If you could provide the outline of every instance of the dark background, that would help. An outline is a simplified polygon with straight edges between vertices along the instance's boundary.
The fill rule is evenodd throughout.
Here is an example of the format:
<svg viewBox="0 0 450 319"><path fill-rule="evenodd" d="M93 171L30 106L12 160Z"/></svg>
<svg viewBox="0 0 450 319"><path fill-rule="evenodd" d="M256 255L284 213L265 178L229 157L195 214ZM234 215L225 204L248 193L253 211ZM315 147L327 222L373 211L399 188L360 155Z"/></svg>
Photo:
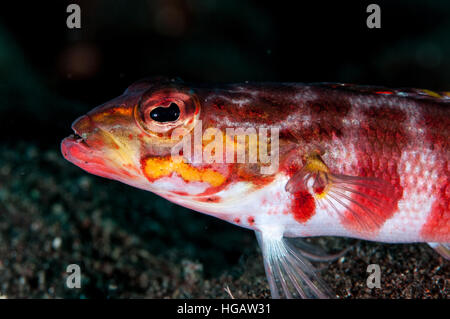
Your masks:
<svg viewBox="0 0 450 319"><path fill-rule="evenodd" d="M329 81L381 85L391 87L414 87L448 91L450 75L450 5L445 1L378 1L382 15L382 29L370 29L366 28L366 8L370 1L308 1L174 0L123 1L90 1L77 1L82 11L82 30L66 28L66 6L71 1L35 2L11 2L2 5L0 16L2 93L3 101L0 110L16 112L6 118L2 116L0 124L2 138L37 137L35 133L39 129L38 142L57 143L75 116L122 93L129 84L141 78L154 75L175 76L188 81L217 82L266 81L320 82ZM7 130L20 124L21 129L6 135ZM67 101L49 100L47 94ZM79 103L81 110L76 110L71 103Z"/></svg>
<svg viewBox="0 0 450 319"><path fill-rule="evenodd" d="M233 275L234 265L242 266L243 252L255 253L253 233L167 203L153 195L124 185L88 175L62 159L59 150L60 140L71 132L70 125L75 118L96 106L120 94L133 82L144 77L158 75L179 77L187 81L208 83L254 81L345 82L393 87L412 87L450 91L450 3L445 1L309 1L174 0L122 1L80 1L12 2L3 3L0 10L0 227L2 236L0 244L0 293L10 296L41 296L80 297L80 292L67 292L55 278L62 278L65 262L78 261L90 269L82 297L140 296L155 297L222 296L218 293L197 294L184 287L180 293L176 284L167 286L157 270L175 269L167 275L172 281L185 283L188 270L201 264L202 284L205 280L217 283L225 272L235 279L242 275L242 267ZM81 30L66 28L66 6L72 2L81 5ZM368 29L366 7L373 2L381 6L382 29ZM150 252L156 261L133 259L134 250ZM147 289L146 282L159 282L160 291ZM150 266L156 271L141 278ZM54 245L55 238L62 239L62 246ZM267 296L267 292L252 296ZM114 248L122 252L114 255Z"/></svg>

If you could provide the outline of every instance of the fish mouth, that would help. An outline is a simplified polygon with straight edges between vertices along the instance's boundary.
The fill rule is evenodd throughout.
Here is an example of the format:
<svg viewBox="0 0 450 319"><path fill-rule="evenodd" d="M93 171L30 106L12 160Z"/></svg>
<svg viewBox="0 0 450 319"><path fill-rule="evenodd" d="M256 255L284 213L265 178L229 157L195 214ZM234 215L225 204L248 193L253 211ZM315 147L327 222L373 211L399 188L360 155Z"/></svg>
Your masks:
<svg viewBox="0 0 450 319"><path fill-rule="evenodd" d="M85 152L91 149L85 138L78 133L75 132L62 140L61 145L61 149L62 153L66 159L72 162L74 162L73 153L73 149L77 149Z"/></svg>
<svg viewBox="0 0 450 319"><path fill-rule="evenodd" d="M90 148L86 141L83 137L76 133L74 133L63 139L61 143L61 151L64 157L71 162L76 163L81 153L86 154L90 149Z"/></svg>
<svg viewBox="0 0 450 319"><path fill-rule="evenodd" d="M62 140L61 147L61 151L64 157L69 161L79 166L80 161L87 162L88 155L92 156L93 151L90 146L87 142L88 137L93 128L93 124L91 120L88 116L84 115L74 121L71 126L73 133L67 137Z"/></svg>
<svg viewBox="0 0 450 319"><path fill-rule="evenodd" d="M92 122L90 118L86 116L75 121L72 127L73 133L61 141L61 152L64 158L73 164L90 173L99 176L123 182L141 188L145 188L146 180L141 182L138 178L139 173L134 172L129 172L122 165L122 163L118 162L116 157L111 157L108 153L109 148L108 144L113 137ZM114 148L112 152L119 151Z"/></svg>
<svg viewBox="0 0 450 319"><path fill-rule="evenodd" d="M73 143L80 144L81 144L86 147L90 147L89 146L84 138L77 133L73 133L64 139L65 140L67 140Z"/></svg>
<svg viewBox="0 0 450 319"><path fill-rule="evenodd" d="M93 142L89 142L91 135L91 130L84 127L74 126L73 124L72 128L74 133L63 139L61 143L61 152L64 158L75 165L88 172L96 175L113 179L117 179L117 175L109 160L104 155L103 151L97 148L97 145Z"/></svg>
<svg viewBox="0 0 450 319"><path fill-rule="evenodd" d="M74 121L71 126L73 133L69 136L64 139L62 143L71 144L78 144L85 148L89 148L89 145L86 140L87 140L89 133L92 129L92 121L87 115L83 115Z"/></svg>

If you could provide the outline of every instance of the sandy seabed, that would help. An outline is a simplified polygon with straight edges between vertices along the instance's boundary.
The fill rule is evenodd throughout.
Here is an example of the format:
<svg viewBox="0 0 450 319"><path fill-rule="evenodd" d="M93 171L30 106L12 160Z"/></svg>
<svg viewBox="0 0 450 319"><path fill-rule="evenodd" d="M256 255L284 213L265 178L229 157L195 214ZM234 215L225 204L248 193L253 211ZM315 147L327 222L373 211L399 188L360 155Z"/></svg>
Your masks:
<svg viewBox="0 0 450 319"><path fill-rule="evenodd" d="M195 214L146 192L88 174L64 160L57 149L42 149L35 144L23 143L0 147L0 296L4 298L34 297L41 298L230 298L230 293L236 298L269 298L270 296L257 243L251 232L201 214ZM392 245L360 241L343 257L332 263L318 265L325 280L339 298L449 298L449 264L425 244ZM66 285L66 267L70 264L79 264L83 280L80 289L69 289ZM381 288L370 289L366 287L367 266L373 263L379 264L382 272ZM336 238L320 238L313 241L336 250L345 247L350 241Z"/></svg>

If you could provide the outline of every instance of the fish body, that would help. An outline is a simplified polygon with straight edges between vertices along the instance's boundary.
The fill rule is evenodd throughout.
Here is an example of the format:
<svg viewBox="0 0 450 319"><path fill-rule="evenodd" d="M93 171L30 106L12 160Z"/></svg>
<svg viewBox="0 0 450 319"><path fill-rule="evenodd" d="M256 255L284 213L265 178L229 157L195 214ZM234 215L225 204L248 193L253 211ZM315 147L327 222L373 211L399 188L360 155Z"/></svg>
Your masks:
<svg viewBox="0 0 450 319"><path fill-rule="evenodd" d="M119 97L93 110L72 124L76 136L66 137L61 146L64 157L88 172L153 192L175 203L256 231L262 250L273 297L329 297L326 286L315 274L301 252L296 252L286 238L317 236L340 236L392 243L428 242L446 253L450 242L449 181L449 166L450 94L414 89L397 90L330 83L307 84L285 83L260 83L225 84L217 86L195 85L165 79L153 79L136 82Z"/></svg>

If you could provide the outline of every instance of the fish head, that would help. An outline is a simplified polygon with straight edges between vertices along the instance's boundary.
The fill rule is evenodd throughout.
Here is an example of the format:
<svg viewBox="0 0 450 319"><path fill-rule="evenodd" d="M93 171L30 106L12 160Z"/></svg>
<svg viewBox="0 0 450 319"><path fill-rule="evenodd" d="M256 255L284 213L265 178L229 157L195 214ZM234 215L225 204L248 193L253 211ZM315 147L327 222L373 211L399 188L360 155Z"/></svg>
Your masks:
<svg viewBox="0 0 450 319"><path fill-rule="evenodd" d="M182 155L172 156L171 151L184 135L191 133L200 115L200 104L193 91L174 81L160 81L152 79L139 81L130 86L122 95L92 110L79 118L72 125L74 134L62 140L61 149L64 158L88 172L96 175L123 182L127 184L161 194L174 193L186 193L186 187L189 181L201 183L205 181L217 185L213 180L214 174L210 174L211 178L179 160ZM171 138L175 131L178 139ZM193 185L200 189L206 188L199 185Z"/></svg>
<svg viewBox="0 0 450 319"><path fill-rule="evenodd" d="M90 173L118 181L142 189L147 190L183 206L207 213L213 213L225 205L236 206L243 196L259 190L272 183L278 172L277 166L278 154L278 135L273 135L271 128L269 137L262 139L270 128L266 122L272 118L266 112L268 102L253 99L254 94L238 87L221 88L197 85L189 85L179 81L156 80L152 79L139 81L132 85L120 96L94 109L76 120L72 125L74 134L64 139L61 146L63 156L69 161ZM271 161L261 162L261 150L276 150L276 156L270 156ZM280 154L288 153L288 149L280 144ZM233 151L230 162L228 151L230 147ZM245 154L245 162L239 159L240 154ZM234 134L227 135L230 128ZM272 165L275 170L266 170Z"/></svg>

